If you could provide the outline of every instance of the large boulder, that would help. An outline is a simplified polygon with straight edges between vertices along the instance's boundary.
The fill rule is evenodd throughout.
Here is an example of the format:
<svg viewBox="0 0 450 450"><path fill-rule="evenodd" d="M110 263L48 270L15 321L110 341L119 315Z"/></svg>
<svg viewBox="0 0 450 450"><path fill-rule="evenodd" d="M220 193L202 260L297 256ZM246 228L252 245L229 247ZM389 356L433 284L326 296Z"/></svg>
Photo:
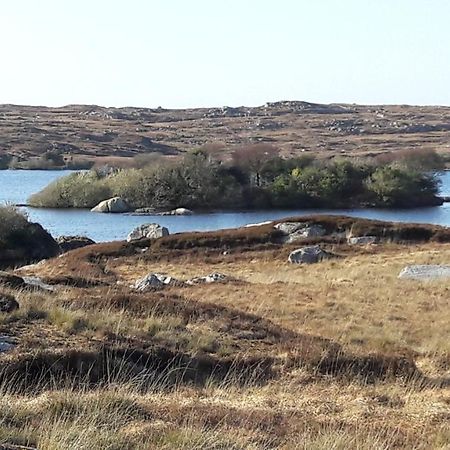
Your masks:
<svg viewBox="0 0 450 450"><path fill-rule="evenodd" d="M62 252L66 252L72 250L90 245L95 244L95 241L87 237L83 236L61 236L56 239Z"/></svg>
<svg viewBox="0 0 450 450"><path fill-rule="evenodd" d="M289 256L288 260L290 263L301 264L310 264L317 263L323 260L328 259L335 257L332 253L327 252L317 245L305 247L292 251Z"/></svg>
<svg viewBox="0 0 450 450"><path fill-rule="evenodd" d="M9 313L15 310L19 309L19 304L15 298L14 296L0 292L0 313Z"/></svg>
<svg viewBox="0 0 450 450"><path fill-rule="evenodd" d="M398 278L403 279L426 280L435 279L443 279L450 278L450 265L412 265L404 267L398 276Z"/></svg>
<svg viewBox="0 0 450 450"><path fill-rule="evenodd" d="M147 224L143 224L135 228L127 237L127 241L130 242L136 240L142 239L143 238L154 239L170 235L169 234L169 230L167 228L160 225L156 223L151 223Z"/></svg>
<svg viewBox="0 0 450 450"><path fill-rule="evenodd" d="M314 224L310 224L302 222L282 222L273 226L285 235L284 242L286 243L290 243L302 240L306 238L311 238L324 236L326 234L326 230L320 225Z"/></svg>
<svg viewBox="0 0 450 450"><path fill-rule="evenodd" d="M92 212L107 213L122 213L129 212L131 209L129 205L122 198L118 197L114 197L100 202L98 205L91 209Z"/></svg>

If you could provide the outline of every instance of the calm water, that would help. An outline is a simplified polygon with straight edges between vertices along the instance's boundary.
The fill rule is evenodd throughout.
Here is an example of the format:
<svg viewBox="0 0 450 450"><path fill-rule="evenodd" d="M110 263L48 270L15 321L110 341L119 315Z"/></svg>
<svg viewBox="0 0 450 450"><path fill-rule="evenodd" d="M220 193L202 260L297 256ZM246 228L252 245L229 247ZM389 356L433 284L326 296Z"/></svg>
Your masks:
<svg viewBox="0 0 450 450"><path fill-rule="evenodd" d="M301 209L293 211L289 210L214 213L189 216L136 216L92 213L88 210L62 210L25 208L31 220L39 222L54 236L65 235L86 235L97 241L105 241L123 239L136 226L143 223L156 222L167 227L171 233L194 230L211 230L236 227L251 223L256 223L289 216L314 214L318 211ZM17 204L26 202L29 195L38 191L54 180L71 172L69 171L4 171L0 172L0 203L7 202ZM343 214L353 216L392 221L440 224L450 227L450 203L445 203L444 206L403 210L361 209L321 210L322 214ZM450 195L450 172L446 172L441 176L442 182L441 191L443 195Z"/></svg>

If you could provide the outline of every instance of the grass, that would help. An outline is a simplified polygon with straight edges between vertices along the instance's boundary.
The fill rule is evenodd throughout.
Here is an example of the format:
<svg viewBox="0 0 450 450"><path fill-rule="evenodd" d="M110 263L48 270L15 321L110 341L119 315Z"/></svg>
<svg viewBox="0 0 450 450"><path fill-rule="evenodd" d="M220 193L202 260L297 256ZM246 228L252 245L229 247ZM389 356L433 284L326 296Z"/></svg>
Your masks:
<svg viewBox="0 0 450 450"><path fill-rule="evenodd" d="M354 247L334 241L321 244L344 257L309 266L288 265L287 259L291 246L256 244L257 230L184 236L185 240L205 242L207 253L182 246L183 234L171 237L177 248L168 248L163 239L152 245L144 255L127 244L105 244L75 251L25 271L49 279L61 279L69 266L75 269L71 276L86 280L94 274L103 284L82 287L59 285L54 295L4 289L16 296L21 306L18 311L0 316L0 333L15 337L18 344L14 352L0 354L3 371L14 367L16 377L1 376L0 441L45 449L259 449L418 449L446 449L450 447L450 412L449 281L423 283L397 279L398 272L407 264L445 263L450 257L450 244L412 241L406 244L392 240L376 246ZM175 286L148 293L133 293L127 286L148 272L167 273L181 280L217 271L236 277L238 282L183 287ZM379 224L364 223L373 229L387 229ZM225 256L222 247L225 239L230 250ZM412 367L418 372L409 377L407 370ZM24 389L23 379L29 380L28 389Z"/></svg>

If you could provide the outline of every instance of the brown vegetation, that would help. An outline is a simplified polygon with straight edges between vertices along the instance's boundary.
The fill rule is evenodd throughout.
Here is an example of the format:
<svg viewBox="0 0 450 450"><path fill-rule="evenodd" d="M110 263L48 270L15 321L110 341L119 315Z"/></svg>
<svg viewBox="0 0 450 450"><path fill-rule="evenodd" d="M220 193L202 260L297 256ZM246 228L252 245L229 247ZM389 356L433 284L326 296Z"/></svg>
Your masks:
<svg viewBox="0 0 450 450"><path fill-rule="evenodd" d="M450 110L446 107L397 106L320 105L303 102L278 102L258 107L221 108L177 110L134 108L107 108L89 105L71 105L59 108L5 105L0 105L1 125L0 138L2 142L0 165L8 165L7 155L15 158L14 163L20 166L22 160L40 160L42 155L49 152L64 157L75 164L91 162L120 164L121 159L128 167L130 159L137 155L150 154L173 156L191 149L205 146L217 153L218 149L222 157L229 157L236 148L253 144L271 145L280 150L283 156L297 156L312 153L327 157L333 155L376 155L393 151L407 151L418 148L436 150L441 153L448 153L449 125Z"/></svg>
<svg viewBox="0 0 450 450"><path fill-rule="evenodd" d="M288 265L287 256L294 245L282 245L270 226L206 233L179 234L152 241L98 244L68 252L61 257L18 272L40 276L56 285L56 293L23 292L5 286L4 290L17 296L21 309L0 316L0 333L9 336L17 344L13 351L0 354L3 401L0 411L0 442L25 445L42 449L123 449L171 448L226 449L446 449L450 443L450 369L448 281L421 283L397 279L398 271L408 263L442 263L450 257L450 244L437 242L438 236L447 236L445 228L423 225L402 225L331 216L302 218L336 232L378 233L383 243L362 247L348 246L344 238L326 239L320 243L343 257L309 266ZM140 294L127 287L147 272L166 273L181 280L217 271L231 275L233 281L189 286L177 285Z"/></svg>

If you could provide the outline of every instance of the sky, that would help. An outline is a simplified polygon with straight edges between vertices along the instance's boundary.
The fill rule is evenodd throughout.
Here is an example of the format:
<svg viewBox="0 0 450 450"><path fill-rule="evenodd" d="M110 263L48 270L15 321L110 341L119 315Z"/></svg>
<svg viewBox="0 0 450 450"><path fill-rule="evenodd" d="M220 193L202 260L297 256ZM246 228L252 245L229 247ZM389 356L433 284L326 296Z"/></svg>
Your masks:
<svg viewBox="0 0 450 450"><path fill-rule="evenodd" d="M166 107L170 108L255 105L281 100L301 100L322 103L340 102L366 104L417 104L450 105L450 0L0 0L0 103L58 106L77 103L116 106Z"/></svg>

